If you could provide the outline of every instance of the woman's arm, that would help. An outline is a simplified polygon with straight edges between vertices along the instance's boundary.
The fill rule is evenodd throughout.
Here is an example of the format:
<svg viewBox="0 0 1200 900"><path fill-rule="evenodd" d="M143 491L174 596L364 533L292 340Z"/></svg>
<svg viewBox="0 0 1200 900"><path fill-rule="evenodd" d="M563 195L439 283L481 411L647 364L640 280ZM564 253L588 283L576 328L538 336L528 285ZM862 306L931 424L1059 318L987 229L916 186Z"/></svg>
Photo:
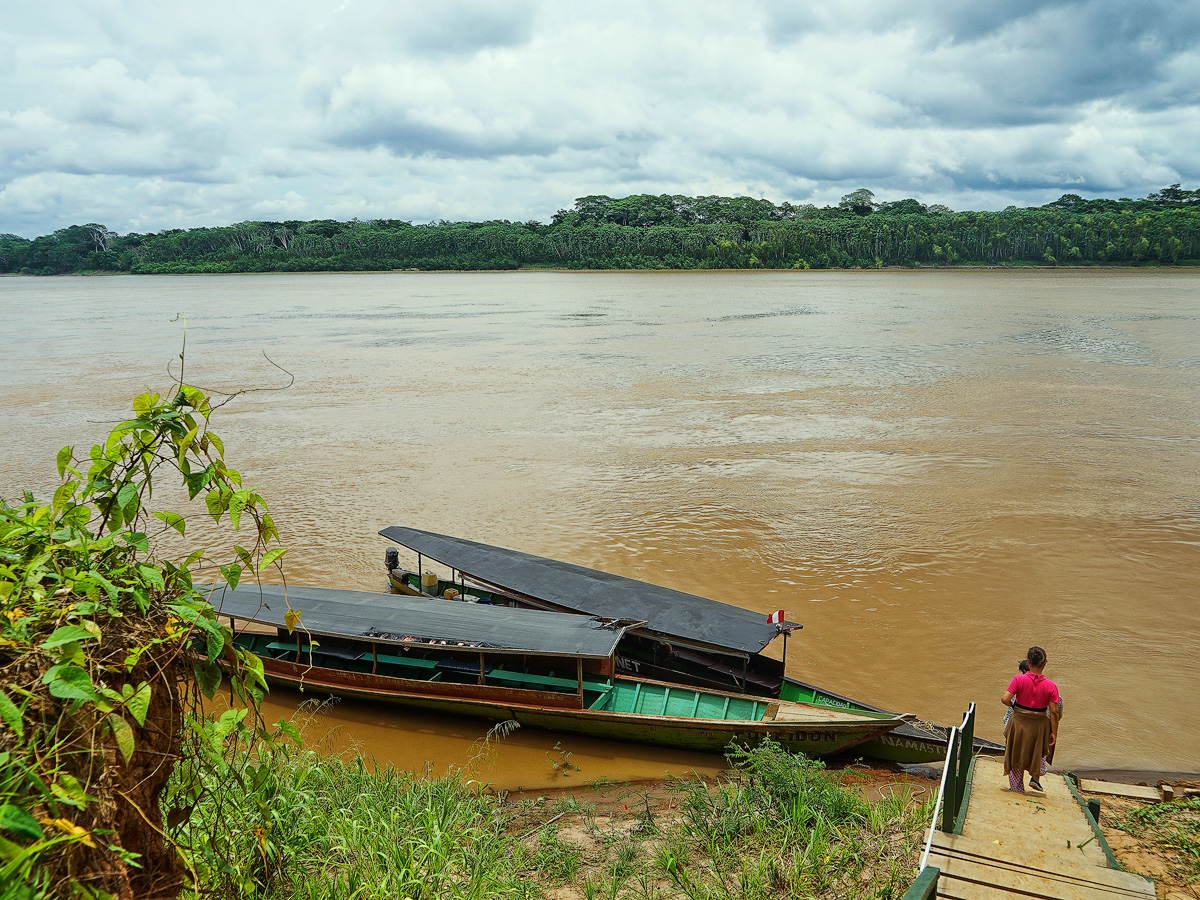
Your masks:
<svg viewBox="0 0 1200 900"><path fill-rule="evenodd" d="M1014 698L1014 693L1010 691L1006 691L1003 696L1002 702L1006 707L1010 707Z"/></svg>

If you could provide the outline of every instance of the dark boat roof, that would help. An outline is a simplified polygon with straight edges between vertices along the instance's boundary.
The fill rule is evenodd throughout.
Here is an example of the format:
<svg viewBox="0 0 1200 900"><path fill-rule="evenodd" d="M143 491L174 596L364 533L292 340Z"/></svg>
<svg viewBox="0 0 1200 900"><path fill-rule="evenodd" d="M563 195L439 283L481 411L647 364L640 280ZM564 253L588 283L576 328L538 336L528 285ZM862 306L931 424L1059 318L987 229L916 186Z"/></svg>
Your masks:
<svg viewBox="0 0 1200 900"><path fill-rule="evenodd" d="M702 597L568 563L403 526L394 526L381 530L380 535L476 579L569 611L608 618L647 622L640 630L744 655L760 653L780 632L776 625L768 623L766 615Z"/></svg>
<svg viewBox="0 0 1200 900"><path fill-rule="evenodd" d="M296 586L258 585L250 582L232 590L226 586L214 588L207 598L218 614L280 628L286 627L285 616L290 608L301 613L299 630L332 637L413 646L446 643L448 649L483 649L494 652L597 658L609 658L627 628L590 617L552 615L540 611L381 593Z"/></svg>

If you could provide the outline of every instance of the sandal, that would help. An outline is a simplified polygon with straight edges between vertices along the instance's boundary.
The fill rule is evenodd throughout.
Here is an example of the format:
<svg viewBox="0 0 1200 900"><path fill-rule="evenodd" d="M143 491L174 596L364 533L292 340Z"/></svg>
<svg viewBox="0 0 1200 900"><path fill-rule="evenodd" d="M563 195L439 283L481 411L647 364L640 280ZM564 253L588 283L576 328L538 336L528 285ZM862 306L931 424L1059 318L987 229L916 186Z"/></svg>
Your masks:
<svg viewBox="0 0 1200 900"><path fill-rule="evenodd" d="M1030 788L1039 792L1044 792L1044 790L1038 781L1032 778L1029 783Z"/></svg>

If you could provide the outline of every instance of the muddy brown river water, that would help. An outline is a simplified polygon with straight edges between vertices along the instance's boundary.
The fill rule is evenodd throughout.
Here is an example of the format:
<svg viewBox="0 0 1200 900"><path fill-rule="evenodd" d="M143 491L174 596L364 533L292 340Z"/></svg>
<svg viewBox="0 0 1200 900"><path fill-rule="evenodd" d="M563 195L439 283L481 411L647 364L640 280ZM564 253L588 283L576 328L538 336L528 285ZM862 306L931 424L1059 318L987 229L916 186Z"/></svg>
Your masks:
<svg viewBox="0 0 1200 900"><path fill-rule="evenodd" d="M1058 761L1065 765L1200 770L1200 274L1185 271L420 274L0 279L0 497L51 486L55 453L64 443L90 447L143 388L167 389L166 369L186 338L188 379L209 389L272 388L239 396L214 420L232 464L268 497L288 547L287 577L295 583L383 590L383 526L405 524L575 562L768 612L781 607L806 626L789 644L788 674L887 707L950 723L975 699L983 736L1001 737L1000 695L1029 644L1043 645L1066 702ZM483 748L484 724L342 703L323 714L311 733L409 768L472 763L486 780L514 788L717 768L721 759L521 731ZM302 697L278 692L271 712L291 711Z"/></svg>

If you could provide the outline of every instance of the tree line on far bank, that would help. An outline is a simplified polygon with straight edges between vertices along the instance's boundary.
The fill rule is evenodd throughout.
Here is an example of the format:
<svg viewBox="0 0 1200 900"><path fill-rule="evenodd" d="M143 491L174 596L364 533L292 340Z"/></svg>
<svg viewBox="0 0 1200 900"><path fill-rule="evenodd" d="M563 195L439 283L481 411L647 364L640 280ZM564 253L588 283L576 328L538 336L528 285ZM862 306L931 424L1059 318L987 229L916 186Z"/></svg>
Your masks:
<svg viewBox="0 0 1200 900"><path fill-rule="evenodd" d="M248 221L224 227L181 229L120 235L97 223L74 225L34 239L0 233L0 273L39 275L102 272L145 274L388 270L469 270L547 267L586 269L866 268L971 265L1190 265L1200 260L1200 190L1183 190L1177 183L1140 199L1087 199L1071 193L1041 207L959 212L911 199L879 203L865 188L847 194L838 205L821 208L745 198L637 195L618 199L600 195L579 198L571 208L557 212L549 224L532 221L437 222L417 225L401 220Z"/></svg>

